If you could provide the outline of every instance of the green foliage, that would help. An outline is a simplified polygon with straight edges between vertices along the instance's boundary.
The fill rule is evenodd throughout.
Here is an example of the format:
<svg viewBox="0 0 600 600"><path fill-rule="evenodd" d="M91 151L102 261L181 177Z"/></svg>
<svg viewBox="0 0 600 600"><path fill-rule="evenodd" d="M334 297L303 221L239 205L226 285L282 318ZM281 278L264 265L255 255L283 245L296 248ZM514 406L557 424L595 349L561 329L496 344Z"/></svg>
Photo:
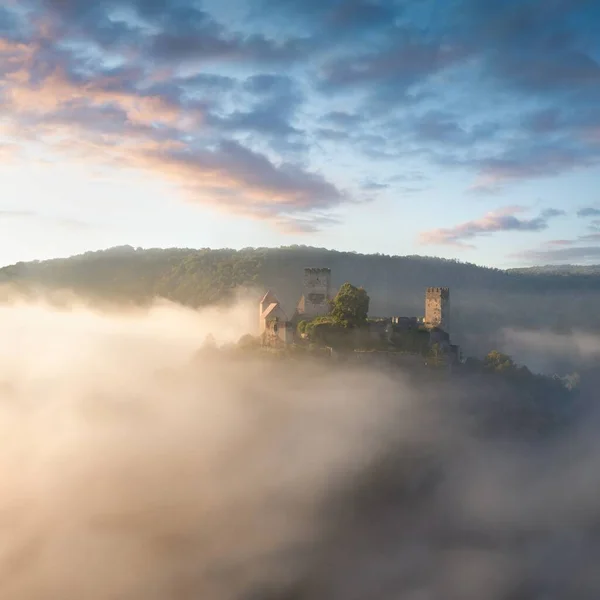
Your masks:
<svg viewBox="0 0 600 600"><path fill-rule="evenodd" d="M484 366L488 369L498 372L506 371L515 369L516 366L511 357L506 354L493 350L487 354L484 360Z"/></svg>
<svg viewBox="0 0 600 600"><path fill-rule="evenodd" d="M332 334L337 332L340 328L330 319L321 317L309 322L306 327L305 331L311 341L324 344L327 343Z"/></svg>
<svg viewBox="0 0 600 600"><path fill-rule="evenodd" d="M350 350L358 345L358 339L355 334L357 330L351 330L341 325L335 321L331 315L317 317L306 324L305 328L305 332L311 343L321 347L325 346L329 346L338 350Z"/></svg>
<svg viewBox="0 0 600 600"><path fill-rule="evenodd" d="M314 339L316 329L320 326L324 324L333 324L333 319L329 316L322 316L314 318L310 321L302 321L305 323L304 328L304 332L310 339Z"/></svg>
<svg viewBox="0 0 600 600"><path fill-rule="evenodd" d="M123 303L146 304L158 296L188 306L199 307L216 303L226 303L235 300L237 289L250 287L256 283L260 262L259 257L253 252L226 250L151 249L145 250L126 246L98 252L90 252L67 259L56 259L42 262L22 263L0 270L0 282L13 282L23 290L41 285L53 289L69 289L92 299Z"/></svg>
<svg viewBox="0 0 600 600"><path fill-rule="evenodd" d="M577 388L579 381L577 374L565 377L549 376L532 373L527 367L516 365L509 356L497 351L492 351L482 360L469 357L463 366L470 377L474 377L473 382L477 382L476 377L483 377L480 384L489 386L489 392L484 399L489 400L496 392L499 402L478 402L485 411L490 411L489 424L494 429L503 429L512 435L520 431L526 431L538 435L542 432L560 431L561 424L567 420L570 413L577 405Z"/></svg>
<svg viewBox="0 0 600 600"><path fill-rule="evenodd" d="M340 288L336 296L332 301L331 316L335 323L345 328L353 328L366 325L368 316L370 299L365 289L356 287L349 283L344 283Z"/></svg>
<svg viewBox="0 0 600 600"><path fill-rule="evenodd" d="M302 320L298 323L297 328L298 335L299 334L305 334L308 325L308 321L304 320Z"/></svg>
<svg viewBox="0 0 600 600"><path fill-rule="evenodd" d="M428 354L429 350L430 333L425 329L414 329L412 330L394 330L391 337L392 345L398 350L408 353L419 354L424 356Z"/></svg>

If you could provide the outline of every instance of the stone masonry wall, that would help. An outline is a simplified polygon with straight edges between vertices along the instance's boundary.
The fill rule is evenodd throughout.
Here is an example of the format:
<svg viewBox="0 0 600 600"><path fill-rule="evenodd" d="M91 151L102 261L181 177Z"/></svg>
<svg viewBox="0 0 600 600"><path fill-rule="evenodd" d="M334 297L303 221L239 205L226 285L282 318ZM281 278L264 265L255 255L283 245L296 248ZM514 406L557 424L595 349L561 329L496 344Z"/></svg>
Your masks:
<svg viewBox="0 0 600 600"><path fill-rule="evenodd" d="M304 303L304 314L309 318L327 314L329 310L330 289L331 285L331 271L327 268L305 268L304 273L303 287Z"/></svg>
<svg viewBox="0 0 600 600"><path fill-rule="evenodd" d="M449 309L450 305L449 288L445 287L430 287L426 289L425 310L425 323L431 326L439 327L448 333L449 327Z"/></svg>

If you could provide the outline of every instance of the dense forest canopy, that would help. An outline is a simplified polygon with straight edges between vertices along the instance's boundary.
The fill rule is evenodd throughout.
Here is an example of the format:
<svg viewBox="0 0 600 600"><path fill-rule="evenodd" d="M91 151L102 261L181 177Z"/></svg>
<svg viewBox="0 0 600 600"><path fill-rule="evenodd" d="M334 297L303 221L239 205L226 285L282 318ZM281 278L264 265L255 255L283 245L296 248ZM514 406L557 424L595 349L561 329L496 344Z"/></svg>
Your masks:
<svg viewBox="0 0 600 600"><path fill-rule="evenodd" d="M600 331L600 267L544 268L505 270L483 267L454 260L416 256L369 255L302 246L274 248L218 249L143 249L124 246L62 259L19 263L0 269L0 283L11 284L24 289L43 287L72 290L89 298L131 303L146 303L158 296L189 306L198 307L232 300L240 289L258 293L267 288L274 289L286 308L293 308L302 291L303 268L308 266L329 267L332 271L333 292L347 280L366 289L370 298L370 316L419 316L423 314L424 293L427 286L449 286L451 290L451 331L454 341L475 352L482 352L496 346L494 334L504 327L540 329L547 328L562 332L573 330Z"/></svg>

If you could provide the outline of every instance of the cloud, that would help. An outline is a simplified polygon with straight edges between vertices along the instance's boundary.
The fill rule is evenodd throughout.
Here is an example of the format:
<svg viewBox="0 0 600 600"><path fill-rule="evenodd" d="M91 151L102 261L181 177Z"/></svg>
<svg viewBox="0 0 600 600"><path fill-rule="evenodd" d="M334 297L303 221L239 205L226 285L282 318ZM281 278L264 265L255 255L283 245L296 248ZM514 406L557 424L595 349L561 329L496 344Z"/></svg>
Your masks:
<svg viewBox="0 0 600 600"><path fill-rule="evenodd" d="M368 51L346 48L332 27L327 31L340 49L333 57L324 61L320 71L321 83L329 94L341 94L354 100L358 94L364 95L360 113L367 115L370 129L385 122L386 135L395 139L396 144L408 144L406 128L394 134L396 120L414 124L410 143L417 152L435 152L431 159L447 167L466 168L478 174L474 188L483 191L524 180L554 176L574 169L594 167L600 158L597 133L600 129L600 115L596 107L600 80L600 68L596 59L598 49L584 41L588 33L583 23L598 18L598 10L589 3L554 2L543 22L539 20L535 3L491 5L465 0L441 6L412 2L385 7L396 12L386 22L368 21L355 33L369 40ZM322 6L294 7L294 11L310 19L324 19L337 6L349 9L351 2L324 2ZM282 3L281 10L291 10L290 4ZM456 109L449 112L443 108L447 105Z"/></svg>
<svg viewBox="0 0 600 600"><path fill-rule="evenodd" d="M24 210L20 210L0 209L0 219L17 219L35 217L38 215L35 211Z"/></svg>
<svg viewBox="0 0 600 600"><path fill-rule="evenodd" d="M577 216L582 218L591 217L596 217L600 216L600 209L593 207L584 207L586 208L582 208L577 211Z"/></svg>
<svg viewBox="0 0 600 600"><path fill-rule="evenodd" d="M280 149L295 136L301 137L301 133L288 124L298 102L294 82L283 76L254 76L245 81L245 90L259 98L254 109L247 111L233 111L223 116L210 112L187 91L185 85L216 85L226 90L230 82L225 78L208 78L175 79L172 86L152 87L152 93L138 89L142 82L130 80L138 73L110 71L98 76L75 77L62 63L33 86L27 81L26 66L36 52L33 46L15 48L17 63L5 84L5 107L11 111L10 132L21 137L28 136L28 143L46 143L56 150L65 151L79 159L110 161L125 167L162 172L192 192L193 200L255 218L265 218L275 223L293 218L293 214L333 208L345 200L347 195L324 177L289 161L279 160L275 162L265 154L251 149L224 135L244 131L255 131L271 137ZM218 130L217 138L198 130L202 123Z"/></svg>
<svg viewBox="0 0 600 600"><path fill-rule="evenodd" d="M546 242L545 243L546 246L555 247L561 247L570 246L574 244L574 240L557 239L559 240L550 240Z"/></svg>
<svg viewBox="0 0 600 600"><path fill-rule="evenodd" d="M253 14L261 16L268 12L272 15L283 17L277 22L285 22L290 14L312 28L321 28L322 34L337 31L339 36L343 37L349 34L360 34L366 31L375 31L391 28L399 12L396 7L389 3L376 0L345 0L339 1L333 0L307 0L300 4L292 0L259 0L258 7Z"/></svg>
<svg viewBox="0 0 600 600"><path fill-rule="evenodd" d="M394 42L384 49L365 53L357 56L332 60L323 67L321 85L328 90L339 91L358 85L376 85L385 90L392 87L402 97L412 84L448 66L463 57L460 50L441 46L438 42L408 42L403 40Z"/></svg>
<svg viewBox="0 0 600 600"><path fill-rule="evenodd" d="M565 263L596 263L600 261L600 246L579 246L577 247L571 247L548 250L528 250L512 254L509 256L522 260L526 260L538 264Z"/></svg>
<svg viewBox="0 0 600 600"><path fill-rule="evenodd" d="M328 527L324 511L331 496L346 486L374 460L399 429L390 425L398 403L392 392L402 390L372 373L359 375L315 365L273 364L249 357L231 360L196 354L207 334L212 332L220 346L256 328L255 303L242 303L226 311L210 308L201 313L160 302L145 310L102 312L73 301L68 310L55 309L41 299L35 303L16 300L0 305L0 323L7 343L0 348L0 422L3 483L0 518L4 532L0 569L4 597L16 600L57 594L66 600L124 595L132 600L156 600L173 594L179 597L238 598L264 587L292 585L311 563L311 556ZM378 393L376 398L348 395L354 384Z"/></svg>
<svg viewBox="0 0 600 600"><path fill-rule="evenodd" d="M600 159L600 131L598 50L588 26L600 15L593 3L554 1L541 21L534 2L481 3L470 0L444 3L408 1L354 0L232 2L230 11L191 0L97 0L26 0L3 5L0 15L0 108L5 116L0 135L23 144L39 143L52 151L70 146L85 159L120 164L126 156L139 165L149 162L158 173L157 156L171 157L173 151L202 156L231 141L267 158L276 169L285 164L339 187L328 166L341 148L354 164L362 163L375 181L380 168L408 157L419 159L419 169L457 169L474 175L473 191L495 191L509 184L596 166ZM243 179L233 172L223 179L236 182L224 209L245 214ZM365 169L348 169L343 202L359 196ZM210 202L210 185L197 198ZM323 202L315 197L313 210L322 211ZM273 214L282 201L273 199ZM174 173L170 158L164 168Z"/></svg>
<svg viewBox="0 0 600 600"><path fill-rule="evenodd" d="M586 152L584 148L563 147L552 142L545 146L541 146L539 142L535 143L529 142L529 145L519 150L511 149L504 151L503 155L474 161L472 163L479 171L479 175L472 187L473 190L493 190L515 181L551 176L577 169L593 166L600 160L600 155Z"/></svg>
<svg viewBox="0 0 600 600"><path fill-rule="evenodd" d="M271 140L272 147L285 151L295 148L304 149L305 145L304 132L292 125L298 110L303 102L303 96L295 80L285 75L262 74L249 77L243 84L244 91L249 92L253 97L249 102L250 108L242 110L237 109L221 115L212 112L208 117L207 124L224 132L249 132L262 134L266 138Z"/></svg>
<svg viewBox="0 0 600 600"><path fill-rule="evenodd" d="M579 260L587 262L597 260L597 253L595 249L589 246L590 243L600 243L600 232L596 220L592 220L588 228L591 233L582 234L573 239L551 240L545 243L542 248L527 250L511 255L514 258L530 260L536 262L559 262ZM577 212L581 216L594 216L594 209L583 209ZM560 210L561 214L566 214Z"/></svg>
<svg viewBox="0 0 600 600"><path fill-rule="evenodd" d="M590 234L586 234L579 236L578 241L585 242L596 241L600 242L600 232L595 232Z"/></svg>
<svg viewBox="0 0 600 600"><path fill-rule="evenodd" d="M276 218L279 214L292 215L313 210L334 208L344 200L344 194L322 176L307 171L293 164L274 165L265 155L254 152L234 141L223 141L213 150L190 150L186 148L162 152L149 153L141 159L149 164L154 162L164 170L165 174L184 182L195 198L204 190L208 190L220 204L257 217Z"/></svg>
<svg viewBox="0 0 600 600"><path fill-rule="evenodd" d="M418 171L406 171L390 178L390 181L395 182L400 181L405 182L409 181L413 182L417 182L427 181L428 177L422 172Z"/></svg>
<svg viewBox="0 0 600 600"><path fill-rule="evenodd" d="M81 31L92 32L95 40L107 33L102 24L109 18L114 3L99 3L93 8L87 3L74 1L69 3L48 3L49 14L54 20L48 31L61 38L42 41L34 38L27 43L3 42L2 52L11 59L2 85L4 109L10 114L4 131L23 143L43 145L75 157L166 173L194 191L194 200L239 213L276 222L292 218L291 213L304 212L306 218L313 209L329 208L345 200L346 195L324 177L283 156L304 150L303 133L290 123L302 98L291 78L278 75L258 74L241 81L221 76L205 74L186 76L167 71L162 75L134 55L126 67L107 67L91 58L82 64L79 46L63 46L59 51L54 44L76 39ZM188 26L219 30L208 15L190 6L188 11L168 10L142 3L131 5L140 18L166 29L189 18ZM250 109L216 110L215 88L221 96L236 93L255 98ZM281 155L269 159L265 153L246 147L234 137L244 133L258 133ZM252 38L247 44L262 47L260 38ZM132 24L127 24L128 33L120 40L127 45ZM143 33L136 24L133 39Z"/></svg>
<svg viewBox="0 0 600 600"><path fill-rule="evenodd" d="M212 15L192 1L179 1L174 3L156 2L146 2L142 0L121 1L101 0L92 6L85 0L71 0L66 3L50 0L45 3L47 9L46 16L53 21L54 27L63 36L78 39L85 38L108 50L112 47L135 50L137 56L143 55L160 64L169 64L187 62L197 64L208 61L236 60L246 62L266 63L292 60L300 56L305 47L302 39L288 39L280 42L257 33L250 35L231 30L214 19Z"/></svg>
<svg viewBox="0 0 600 600"><path fill-rule="evenodd" d="M379 191L387 189L390 187L390 184L377 182L375 181L367 180L362 183L362 188L368 191Z"/></svg>
<svg viewBox="0 0 600 600"><path fill-rule="evenodd" d="M0 209L0 220L6 219L10 220L14 219L33 220L49 225L57 226L65 229L76 230L87 229L93 226L89 223L82 220L59 216L42 214L36 211L28 210L22 210Z"/></svg>
<svg viewBox="0 0 600 600"><path fill-rule="evenodd" d="M422 232L419 237L420 244L437 245L447 245L473 249L475 245L464 242L475 238L500 232L513 231L538 232L548 228L548 219L564 214L563 211L551 209L544 211L537 217L530 219L517 218L516 214L525 211L525 207L512 206L490 212L480 219L467 222L451 228L443 228Z"/></svg>
<svg viewBox="0 0 600 600"><path fill-rule="evenodd" d="M505 351L522 364L526 364L538 372L551 374L559 369L563 372L570 370L586 368L595 368L600 360L600 338L596 335L582 330L565 333L558 333L547 330L523 330L509 328L501 331L500 336L500 342Z"/></svg>
<svg viewBox="0 0 600 600"><path fill-rule="evenodd" d="M299 235L319 232L323 228L342 224L339 218L328 215L313 215L306 218L280 219L277 226L283 231L290 234Z"/></svg>
<svg viewBox="0 0 600 600"><path fill-rule="evenodd" d="M336 126L343 127L352 127L364 123L365 117L358 114L354 114L343 111L331 111L323 116L322 119L325 123Z"/></svg>
<svg viewBox="0 0 600 600"><path fill-rule="evenodd" d="M560 216L564 216L567 214L565 210L557 209L550 208L548 209L544 209L541 213L541 217L544 219L548 219Z"/></svg>

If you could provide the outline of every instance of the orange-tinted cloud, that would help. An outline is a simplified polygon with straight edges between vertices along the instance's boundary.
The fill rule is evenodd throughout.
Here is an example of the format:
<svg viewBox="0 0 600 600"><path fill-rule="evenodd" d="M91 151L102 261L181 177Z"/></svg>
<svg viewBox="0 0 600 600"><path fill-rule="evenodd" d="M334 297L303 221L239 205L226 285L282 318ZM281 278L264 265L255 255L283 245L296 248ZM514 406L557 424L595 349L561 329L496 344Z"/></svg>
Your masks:
<svg viewBox="0 0 600 600"><path fill-rule="evenodd" d="M220 209L271 221L288 229L305 230L306 215L298 227L290 226L296 215L335 207L347 196L320 174L284 160L276 161L231 139L211 139L204 124L202 106L184 106L175 96L147 89L164 81L165 72L154 73L145 81L142 73L131 69L131 75L141 80L131 82L125 75L112 73L83 77L70 73L67 64L57 60L39 76L35 74L44 45L33 40L30 44L4 42L0 49L2 55L8 57L0 83L3 110L8 115L1 132L24 146L42 146L61 156L68 156L73 159L147 171L171 180L180 186L189 200L212 205ZM328 220L312 221L312 228Z"/></svg>
<svg viewBox="0 0 600 600"><path fill-rule="evenodd" d="M518 218L516 214L526 211L524 207L516 206L510 206L498 210L489 212L481 218L463 223L450 228L441 228L423 232L419 235L419 243L429 245L445 245L466 248L476 248L473 244L467 241L478 237L500 232L513 231L522 231L531 232L542 231L548 227L547 219L558 216L563 212L550 209L543 212L540 216L529 219Z"/></svg>

